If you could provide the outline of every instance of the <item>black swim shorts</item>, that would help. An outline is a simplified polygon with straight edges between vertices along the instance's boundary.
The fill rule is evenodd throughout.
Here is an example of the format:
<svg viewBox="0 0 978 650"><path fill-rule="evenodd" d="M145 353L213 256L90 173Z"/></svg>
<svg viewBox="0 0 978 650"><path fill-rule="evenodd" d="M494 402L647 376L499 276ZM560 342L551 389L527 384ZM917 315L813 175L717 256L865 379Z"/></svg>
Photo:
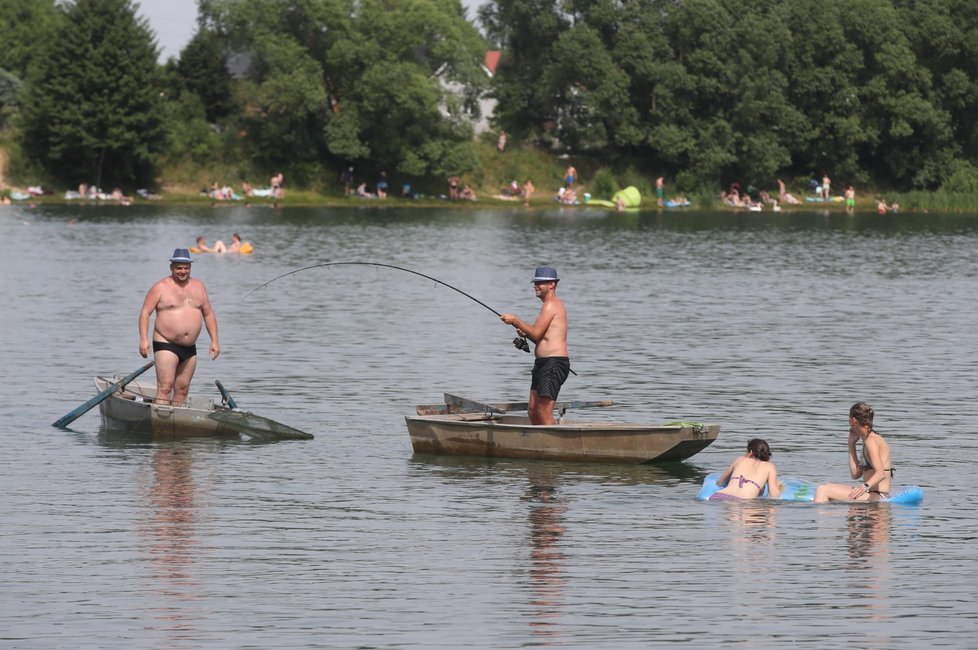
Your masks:
<svg viewBox="0 0 978 650"><path fill-rule="evenodd" d="M531 383L531 390L536 391L538 396L556 400L562 385L569 376L570 364L568 357L543 357L536 359L533 367Z"/></svg>
<svg viewBox="0 0 978 650"><path fill-rule="evenodd" d="M185 346L161 341L154 341L153 346L154 353L160 351L168 351L174 353L178 358L178 362L182 363L191 358L197 355L196 345Z"/></svg>

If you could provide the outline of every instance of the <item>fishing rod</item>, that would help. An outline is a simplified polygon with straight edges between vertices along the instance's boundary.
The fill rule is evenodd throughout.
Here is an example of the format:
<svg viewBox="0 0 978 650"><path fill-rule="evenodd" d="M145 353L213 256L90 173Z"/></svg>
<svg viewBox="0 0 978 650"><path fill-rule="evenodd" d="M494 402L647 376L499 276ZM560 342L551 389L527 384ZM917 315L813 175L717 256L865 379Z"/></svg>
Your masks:
<svg viewBox="0 0 978 650"><path fill-rule="evenodd" d="M460 289L436 278L414 270L385 263L356 261L342 261L316 264L294 270L276 277L255 288L246 295L245 299L277 280L311 269L323 267L350 265L363 265L387 268L413 274L440 284L457 292L484 307L498 316L502 314L480 300ZM512 341L515 347L528 353L530 349L525 335L519 335Z"/></svg>

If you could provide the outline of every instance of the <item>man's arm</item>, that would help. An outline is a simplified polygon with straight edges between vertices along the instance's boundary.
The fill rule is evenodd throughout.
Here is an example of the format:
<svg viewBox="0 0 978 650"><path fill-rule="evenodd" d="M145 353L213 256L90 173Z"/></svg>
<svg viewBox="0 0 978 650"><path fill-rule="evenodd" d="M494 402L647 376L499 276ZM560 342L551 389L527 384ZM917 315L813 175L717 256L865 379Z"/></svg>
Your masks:
<svg viewBox="0 0 978 650"><path fill-rule="evenodd" d="M215 359L220 355L220 348L216 315L212 308L206 289L204 289L203 294L204 298L201 307L201 311L206 329L210 339L210 358Z"/></svg>
<svg viewBox="0 0 978 650"><path fill-rule="evenodd" d="M556 309L551 305L544 304L541 308L536 320L532 325L511 314L502 314L501 319L505 322L514 326L536 344L544 337L551 323L556 315Z"/></svg>
<svg viewBox="0 0 978 650"><path fill-rule="evenodd" d="M150 349L150 345L148 333L150 316L158 304L160 292L159 287L159 283L155 283L147 293L138 318L139 336L139 353L144 359L148 356Z"/></svg>

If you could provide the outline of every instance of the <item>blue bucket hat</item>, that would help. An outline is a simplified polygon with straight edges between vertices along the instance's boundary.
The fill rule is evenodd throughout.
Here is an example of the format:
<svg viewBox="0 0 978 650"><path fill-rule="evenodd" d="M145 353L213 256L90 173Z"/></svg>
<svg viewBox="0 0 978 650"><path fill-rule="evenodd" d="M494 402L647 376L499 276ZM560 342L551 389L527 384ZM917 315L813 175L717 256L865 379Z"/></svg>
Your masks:
<svg viewBox="0 0 978 650"><path fill-rule="evenodd" d="M172 263L192 263L193 261L190 256L189 250L185 248L176 248L173 253L173 254L169 260Z"/></svg>
<svg viewBox="0 0 978 650"><path fill-rule="evenodd" d="M550 267L536 267L535 275L532 281L533 283L542 282L559 282L559 278L555 269Z"/></svg>

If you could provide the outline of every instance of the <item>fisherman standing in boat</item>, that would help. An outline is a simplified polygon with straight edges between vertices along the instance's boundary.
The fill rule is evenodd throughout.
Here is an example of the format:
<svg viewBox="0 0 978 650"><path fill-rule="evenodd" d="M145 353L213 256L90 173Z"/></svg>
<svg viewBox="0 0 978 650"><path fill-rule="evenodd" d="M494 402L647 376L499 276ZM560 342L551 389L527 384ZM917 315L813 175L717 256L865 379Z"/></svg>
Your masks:
<svg viewBox="0 0 978 650"><path fill-rule="evenodd" d="M220 354L217 321L205 287L199 280L190 278L192 261L188 249L177 248L170 259L170 275L155 283L147 293L139 316L140 354L146 359L150 350L149 324L151 312L156 312L152 341L157 378L156 404L182 405L186 399L197 362L196 342L204 324L210 339L210 357L215 360Z"/></svg>
<svg viewBox="0 0 978 650"><path fill-rule="evenodd" d="M555 269L548 267L537 267L533 281L535 294L543 303L534 323L530 324L509 313L500 314L502 321L515 327L519 333L534 342L536 359L533 368L528 408L531 425L554 424L553 409L561 387L569 375L570 367L567 345L567 317L565 305L556 295L559 279Z"/></svg>

